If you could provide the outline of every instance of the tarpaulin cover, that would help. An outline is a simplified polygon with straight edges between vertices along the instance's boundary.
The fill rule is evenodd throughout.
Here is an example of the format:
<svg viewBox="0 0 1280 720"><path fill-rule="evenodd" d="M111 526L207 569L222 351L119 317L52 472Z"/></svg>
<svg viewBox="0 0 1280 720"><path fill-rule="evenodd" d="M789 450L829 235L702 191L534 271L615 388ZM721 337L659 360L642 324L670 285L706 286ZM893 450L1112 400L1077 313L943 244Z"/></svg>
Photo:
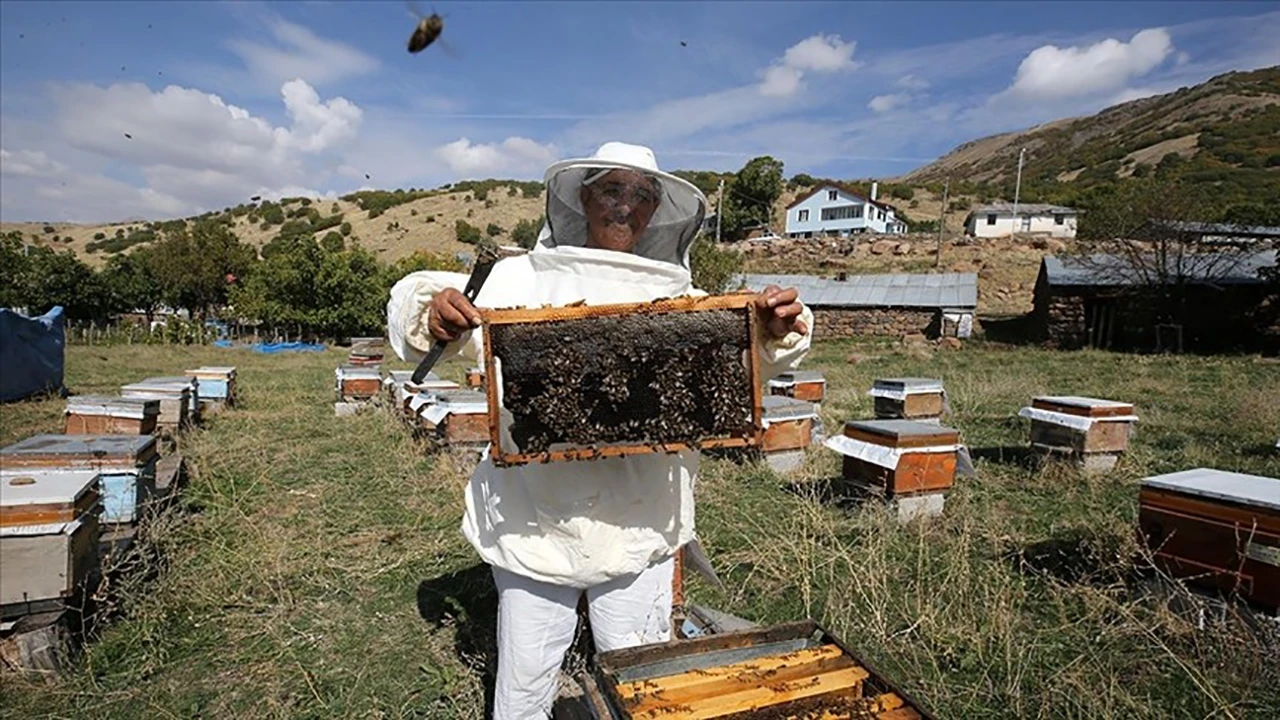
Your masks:
<svg viewBox="0 0 1280 720"><path fill-rule="evenodd" d="M298 342L289 342L287 343L259 343L252 346L253 350L258 353L271 354L286 352L325 352L326 346L322 344L313 344Z"/></svg>
<svg viewBox="0 0 1280 720"><path fill-rule="evenodd" d="M46 390L59 390L63 387L64 371L64 350L65 344L63 307L56 306L43 315L34 319L6 309L0 309L0 402L19 400Z"/></svg>

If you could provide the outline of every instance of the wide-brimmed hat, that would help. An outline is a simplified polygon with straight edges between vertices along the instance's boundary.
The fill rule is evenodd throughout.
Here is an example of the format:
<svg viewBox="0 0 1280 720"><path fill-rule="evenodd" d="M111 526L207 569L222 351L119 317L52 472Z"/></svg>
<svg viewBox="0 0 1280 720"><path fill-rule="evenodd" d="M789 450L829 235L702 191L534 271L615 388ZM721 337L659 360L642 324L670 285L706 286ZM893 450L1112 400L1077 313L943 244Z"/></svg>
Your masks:
<svg viewBox="0 0 1280 720"><path fill-rule="evenodd" d="M586 218L581 202L580 190L587 177L598 177L598 170L623 169L639 172L656 180L661 191L658 206L647 228L635 246L634 253L645 258L673 263L688 268L689 249L701 228L708 203L703 193L693 184L659 169L653 151L647 147L618 142L604 143L592 157L559 161L549 166L544 176L547 193L546 223L537 243L544 247L585 245L587 237Z"/></svg>

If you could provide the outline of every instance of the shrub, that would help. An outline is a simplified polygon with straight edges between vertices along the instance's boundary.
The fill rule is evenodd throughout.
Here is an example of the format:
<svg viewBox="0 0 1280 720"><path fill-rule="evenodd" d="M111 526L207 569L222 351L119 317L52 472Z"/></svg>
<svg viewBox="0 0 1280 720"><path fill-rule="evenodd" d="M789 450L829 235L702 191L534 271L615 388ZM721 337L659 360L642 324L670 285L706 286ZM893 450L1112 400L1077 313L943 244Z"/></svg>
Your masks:
<svg viewBox="0 0 1280 720"><path fill-rule="evenodd" d="M911 187L904 185L894 185L889 190L891 197L904 200L911 200L914 196L914 191Z"/></svg>
<svg viewBox="0 0 1280 720"><path fill-rule="evenodd" d="M302 198L300 201L303 206L309 206L312 204L312 200L309 198Z"/></svg>
<svg viewBox="0 0 1280 720"><path fill-rule="evenodd" d="M335 202L331 208L331 214L338 215L336 214L341 214L341 209L339 205Z"/></svg>
<svg viewBox="0 0 1280 720"><path fill-rule="evenodd" d="M102 240L106 237L105 233L101 232L96 232L93 236L93 240Z"/></svg>
<svg viewBox="0 0 1280 720"><path fill-rule="evenodd" d="M525 219L518 222L511 232L511 239L519 246L526 249L531 249L535 246L538 235L544 222L544 217L539 217L536 221Z"/></svg>
<svg viewBox="0 0 1280 720"><path fill-rule="evenodd" d="M465 220L460 219L455 222L455 234L458 241L466 244L475 245L481 242L482 238L480 230L466 222Z"/></svg>
<svg viewBox="0 0 1280 720"><path fill-rule="evenodd" d="M340 232L342 236L346 237L350 236L352 231L352 225L348 222L342 222L340 226Z"/></svg>
<svg viewBox="0 0 1280 720"><path fill-rule="evenodd" d="M485 231L489 237L497 237L505 232L502 227L495 223L489 223Z"/></svg>
<svg viewBox="0 0 1280 720"><path fill-rule="evenodd" d="M417 209L411 209L410 211L410 215L411 217L415 217L419 214L418 213Z"/></svg>
<svg viewBox="0 0 1280 720"><path fill-rule="evenodd" d="M320 242L321 247L327 251L332 252L342 252L345 246L343 236L339 233L335 231L330 231L323 236Z"/></svg>
<svg viewBox="0 0 1280 720"><path fill-rule="evenodd" d="M719 294L736 288L732 287L734 278L741 273L743 266L743 256L736 250L719 246L711 239L704 236L695 240L690 252L690 262L693 286L712 294Z"/></svg>
<svg viewBox="0 0 1280 720"><path fill-rule="evenodd" d="M53 226L45 225L42 229L43 234L52 234L57 230Z"/></svg>

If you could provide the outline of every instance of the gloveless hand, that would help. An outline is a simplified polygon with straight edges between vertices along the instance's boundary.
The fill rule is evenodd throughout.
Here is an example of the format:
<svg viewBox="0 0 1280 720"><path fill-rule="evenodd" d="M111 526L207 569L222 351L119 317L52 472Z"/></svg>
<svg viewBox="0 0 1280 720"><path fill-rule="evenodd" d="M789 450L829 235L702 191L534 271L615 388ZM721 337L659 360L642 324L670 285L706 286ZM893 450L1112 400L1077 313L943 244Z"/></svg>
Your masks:
<svg viewBox="0 0 1280 720"><path fill-rule="evenodd" d="M455 340L465 331L480 326L481 318L473 304L457 289L446 288L433 296L429 304L428 329L432 337L438 340L451 341Z"/></svg>
<svg viewBox="0 0 1280 720"><path fill-rule="evenodd" d="M798 291L794 288L781 288L775 285L769 285L755 298L755 304L761 320L764 324L767 332L772 338L781 338L794 331L803 334L808 332L807 325L799 318L804 308L798 300Z"/></svg>

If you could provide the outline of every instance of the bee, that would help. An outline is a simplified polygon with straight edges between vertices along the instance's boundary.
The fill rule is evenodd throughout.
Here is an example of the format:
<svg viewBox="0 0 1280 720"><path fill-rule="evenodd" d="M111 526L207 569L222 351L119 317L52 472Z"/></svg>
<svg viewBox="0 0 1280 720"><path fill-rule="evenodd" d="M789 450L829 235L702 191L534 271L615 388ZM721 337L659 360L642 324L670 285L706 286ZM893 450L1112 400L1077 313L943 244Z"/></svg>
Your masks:
<svg viewBox="0 0 1280 720"><path fill-rule="evenodd" d="M423 50L434 42L441 34L443 30L443 18L438 14L434 12L429 16L425 16L413 3L409 2L409 7L419 18L419 22L408 43L408 51L415 54Z"/></svg>

